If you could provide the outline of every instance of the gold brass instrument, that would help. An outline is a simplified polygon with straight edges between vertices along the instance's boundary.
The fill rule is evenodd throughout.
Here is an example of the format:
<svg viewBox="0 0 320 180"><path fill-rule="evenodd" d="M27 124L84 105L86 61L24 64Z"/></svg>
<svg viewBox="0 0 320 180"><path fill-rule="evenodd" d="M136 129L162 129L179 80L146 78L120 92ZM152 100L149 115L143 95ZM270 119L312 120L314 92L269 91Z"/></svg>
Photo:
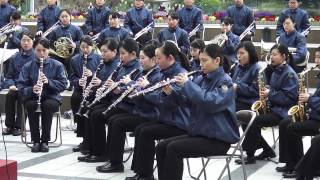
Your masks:
<svg viewBox="0 0 320 180"><path fill-rule="evenodd" d="M54 55L64 59L67 59L73 55L75 48L76 47L72 47L73 42L70 38L66 37L61 37L56 41L54 43L54 49L50 49L49 52L52 55Z"/></svg>
<svg viewBox="0 0 320 180"><path fill-rule="evenodd" d="M148 31L152 28L153 22L151 23L147 26L141 30L137 33L135 35L133 39L136 40L143 35L147 33L148 33Z"/></svg>
<svg viewBox="0 0 320 180"><path fill-rule="evenodd" d="M39 78L41 78L41 74L43 73L43 63L44 59L42 58L40 58L39 64L40 62L39 68L39 72L38 76L37 85L41 87L41 88L38 95L37 104L37 108L35 112L40 112L38 113L42 112L41 109L41 99L43 88L43 81Z"/></svg>
<svg viewBox="0 0 320 180"><path fill-rule="evenodd" d="M264 71L268 66L265 67L259 70L258 77L258 78L259 96L259 100L256 101L252 104L251 109L251 110L256 112L257 114L258 115L262 113L262 114L266 114L268 111L267 99L266 98L261 96L260 94L265 88L264 75Z"/></svg>
<svg viewBox="0 0 320 180"><path fill-rule="evenodd" d="M103 115L104 115L118 104L126 97L136 89L137 85L137 83L135 83L131 85L127 90L123 92L119 98L117 98L117 100L112 103L103 113ZM147 74L142 77L142 78L146 78L158 67L154 68L150 70L149 71Z"/></svg>
<svg viewBox="0 0 320 180"><path fill-rule="evenodd" d="M292 118L289 118L293 121L291 122L295 122L299 121L301 122L305 120L306 118L306 110L305 112L306 103L304 103L300 101L298 101L298 104L294 106L292 106L288 111L288 115ZM309 69L302 71L304 72L299 73L299 94L304 93L306 93L305 80L305 75L310 71L318 67L318 65L315 66Z"/></svg>
<svg viewBox="0 0 320 180"><path fill-rule="evenodd" d="M216 44L221 47L223 47L226 41L227 37L226 33L223 33L219 34L216 36L211 40L210 39L210 44Z"/></svg>
<svg viewBox="0 0 320 180"><path fill-rule="evenodd" d="M170 79L167 79L167 80L156 83L155 85L148 88L142 90L138 92L135 92L135 93L128 96L130 98L134 98L154 91L161 88L176 82L176 79L174 78ZM192 71L188 73L187 72L187 76L191 76L202 71L198 70L195 70L197 71Z"/></svg>
<svg viewBox="0 0 320 180"><path fill-rule="evenodd" d="M80 116L82 115L81 113L84 107L87 105L88 101L86 99L88 98L92 91L93 85L93 80L97 77L97 73L102 69L103 63L104 65L103 59L102 59L99 64L97 69L92 77L92 78L88 86L83 89L82 96L83 98L80 104L80 106L76 114L76 115Z"/></svg>
<svg viewBox="0 0 320 180"><path fill-rule="evenodd" d="M246 30L239 36L240 41L242 41L245 36L254 28L255 22L254 20L247 28L248 29L244 29Z"/></svg>

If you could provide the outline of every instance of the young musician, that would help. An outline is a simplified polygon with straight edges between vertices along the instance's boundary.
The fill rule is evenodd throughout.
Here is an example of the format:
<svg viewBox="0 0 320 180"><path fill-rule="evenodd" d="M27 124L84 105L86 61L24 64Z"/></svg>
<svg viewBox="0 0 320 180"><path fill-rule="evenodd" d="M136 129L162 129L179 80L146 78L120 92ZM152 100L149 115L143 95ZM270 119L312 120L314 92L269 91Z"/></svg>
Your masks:
<svg viewBox="0 0 320 180"><path fill-rule="evenodd" d="M4 88L9 88L9 92L6 96L5 110L6 116L5 124L7 128L2 134L7 135L13 134L11 135L17 136L21 135L22 110L22 97L18 93L17 85L17 81L23 65L35 59L35 53L32 47L33 45L33 41L34 35L30 32L23 32L21 40L21 50L11 57L9 64L8 71L5 75ZM15 108L17 104L17 109Z"/></svg>
<svg viewBox="0 0 320 180"><path fill-rule="evenodd" d="M104 29L108 27L109 23L108 19L110 11L110 10L105 4L105 0L95 0L95 6L92 8L88 10L88 12L85 23L87 33L91 36L95 35L95 34L99 33Z"/></svg>
<svg viewBox="0 0 320 180"><path fill-rule="evenodd" d="M77 137L83 137L83 143L73 149L74 152L85 149L86 143L84 136L85 130L85 119L77 115L78 109L80 108L80 104L83 98L83 91L92 77L92 76L97 69L100 62L101 57L93 52L93 41L89 35L86 35L81 38L80 43L80 47L81 53L76 55L71 59L70 63L71 73L68 78L71 84L74 88L71 98L71 107L73 114L74 120L77 124Z"/></svg>
<svg viewBox="0 0 320 180"><path fill-rule="evenodd" d="M36 35L39 36L40 36L60 19L59 18L60 8L56 5L56 1L58 0L47 0L47 4L48 4L45 8L41 10L37 18L37 31Z"/></svg>
<svg viewBox="0 0 320 180"><path fill-rule="evenodd" d="M233 26L233 20L229 17L225 17L221 22L221 33L224 34L225 34L225 42L222 46L222 52L231 62L233 64L237 62L236 51L236 49L240 42L239 36L235 35L231 30Z"/></svg>
<svg viewBox="0 0 320 180"><path fill-rule="evenodd" d="M144 98L158 108L159 113L156 119L152 122L143 123L135 129L135 144L132 164L131 169L137 174L133 177L127 177L126 180L140 179L153 180L153 167L155 151L155 140L165 139L171 137L178 136L186 133L189 123L188 119L190 115L190 110L183 97L176 95L176 88L178 88L176 84L164 86L162 89L156 90L145 95ZM180 73L187 73L186 69L189 69L188 61L184 54L180 51L175 43L171 41L165 41L162 46L156 49L156 58L164 80L168 78L171 79ZM122 165L116 166L118 171L123 170L123 166Z"/></svg>
<svg viewBox="0 0 320 180"><path fill-rule="evenodd" d="M190 50L191 58L190 62L191 70L200 70L200 62L199 58L200 52L202 52L204 50L205 46L205 44L203 40L201 39L195 39L190 45Z"/></svg>
<svg viewBox="0 0 320 180"><path fill-rule="evenodd" d="M71 15L69 11L65 9L64 9L60 11L59 16L59 20L61 21L61 25L50 33L48 37L48 38L51 42L51 47L54 47L54 42L56 42L59 38L64 37L66 37L70 39L70 46L75 49L74 53L77 53L80 45L80 40L83 35L83 34L79 27L75 26L76 25L71 24ZM66 68L68 73L71 73L69 72L70 68L70 64L67 59L65 59L61 57L57 57L58 60L64 64Z"/></svg>
<svg viewBox="0 0 320 180"><path fill-rule="evenodd" d="M8 3L8 0L0 0L0 28L1 28L9 23L10 23L10 17L16 10L16 8Z"/></svg>
<svg viewBox="0 0 320 180"><path fill-rule="evenodd" d="M151 12L148 11L144 5L144 0L134 0L134 7L129 9L126 14L126 17L124 23L124 27L128 29L132 34L134 36L144 28L151 24L152 22L151 28L148 32L137 39L137 40L142 46L146 43L152 39L152 33L154 26L154 20Z"/></svg>
<svg viewBox="0 0 320 180"><path fill-rule="evenodd" d="M288 118L288 112L289 108L296 104L298 97L298 77L294 71L287 63L290 57L290 53L288 49L285 45L280 44L276 44L271 48L270 52L271 56L271 65L273 69L269 86L263 85L264 81L260 85L260 94L261 98L265 100L267 105L267 112L259 114L254 121L247 134L242 145L247 154L245 161L246 164L251 164L255 163L255 159L260 160L267 158L273 158L276 156L275 153L265 140L261 134L261 127L270 127L278 125L282 119ZM255 151L260 148L263 148L263 152L256 157L254 157ZM241 164L241 160L239 158L235 163Z"/></svg>
<svg viewBox="0 0 320 180"><path fill-rule="evenodd" d="M293 17L293 19L295 23L295 29L300 33L304 31L310 27L309 17L308 12L304 10L299 8L299 2L300 4L301 0L287 0L289 8L282 11L279 17L279 19L277 23L276 31L276 35L277 37L281 35L281 34L285 32L285 30L283 26L284 20L285 22L285 17L289 16Z"/></svg>
<svg viewBox="0 0 320 180"><path fill-rule="evenodd" d="M179 74L176 78L179 87L178 91L191 104L190 121L187 135L178 136L163 140L156 146L156 152L159 180L182 180L183 170L183 158L191 158L216 155L224 155L228 150L231 144L236 143L239 139L239 131L236 123L234 94L233 89L233 84L231 78L223 71L223 57L219 46L215 44L211 44L206 47L203 53L200 54L200 58L201 68L204 75L197 77L194 81L188 80L187 74Z"/></svg>
<svg viewBox="0 0 320 180"><path fill-rule="evenodd" d="M112 72L114 72L119 65L120 63L119 59L117 56L118 42L114 39L110 38L103 42L102 41L102 45L100 49L103 61L103 62L102 66L101 63L98 68L95 73L96 73L96 77L91 79L91 82L93 86L91 90L93 91L86 100L90 104L97 95L96 93L97 89L101 87L105 82ZM80 144L79 149L81 152L88 151L88 155L78 157L79 162L80 161L91 162L97 162L102 161L103 163L106 159L98 159L92 154L91 150L92 150L91 128L86 118L81 117L81 121L82 120L86 122L84 136L86 140L86 141L85 145L84 143ZM80 111L81 115L83 112Z"/></svg>
<svg viewBox="0 0 320 180"><path fill-rule="evenodd" d="M155 106L151 103L147 101L142 97L133 99L134 105L131 110L125 113L119 114L114 115L109 118L108 128L107 145L106 153L109 157L109 161L104 165L97 168L98 172L112 172L123 169L123 157L126 132L132 132L138 126L143 123L153 121L157 116L157 110ZM140 77L137 81L132 84L136 86L136 90L140 90L144 88L149 87L160 81L161 77L160 70L156 64L155 57L155 52L156 46L149 44L144 47L144 49L140 51L140 58L141 64L143 68L143 77ZM121 107L121 101L117 106Z"/></svg>
<svg viewBox="0 0 320 180"><path fill-rule="evenodd" d="M33 142L33 146L31 152L49 152L48 142L50 141L50 135L53 113L58 111L62 100L60 93L66 89L67 81L63 65L59 62L48 57L50 45L49 40L41 38L37 40L34 44L36 56L35 60L30 61L24 65L20 73L19 79L17 83L17 87L24 99L24 105L26 109L31 133L31 138ZM41 114L41 123L42 133L40 138L39 121L39 117ZM35 112L40 107L41 112Z"/></svg>
<svg viewBox="0 0 320 180"><path fill-rule="evenodd" d="M10 19L10 23L13 25L22 27L21 28L21 31L17 31L13 33L11 37L9 37L9 40L7 48L10 49L20 49L21 47L21 40L23 32L29 31L26 27L22 26L21 25L21 17L20 13L16 12L15 12L11 15Z"/></svg>
<svg viewBox="0 0 320 180"><path fill-rule="evenodd" d="M254 21L254 15L253 10L244 4L244 0L234 0L234 5L229 6L227 9L227 16L231 18L233 20L234 24L232 28L232 32L237 35L240 36ZM251 37L254 35L255 31L255 26L247 35L242 41L249 40L247 41L251 41Z"/></svg>
<svg viewBox="0 0 320 180"><path fill-rule="evenodd" d="M283 25L285 32L280 35L279 39L279 43L281 43L285 45L290 48L296 48L296 51L292 53L293 57L292 62L289 62L289 63L297 73L300 73L306 66L308 62L306 60L307 49L306 42L306 38L298 32L295 28L295 23L293 17L287 16L288 17L284 17L284 21Z"/></svg>
<svg viewBox="0 0 320 180"><path fill-rule="evenodd" d="M118 40L118 42L121 42L126 39L129 38L129 31L126 29L122 27L120 27L120 14L117 12L110 12L109 17L109 26L105 29L102 31L98 37L97 42L98 44L108 38L114 38Z"/></svg>
<svg viewBox="0 0 320 180"><path fill-rule="evenodd" d="M92 135L92 146L90 150L91 155L95 155L90 157L94 159L86 160L82 160L87 161L105 160L106 135L105 126L108 122L109 117L115 114L126 112L126 111L120 108L115 108L106 115L102 114L112 102L114 100L121 95L120 93L124 91L126 86L130 81L128 78L135 80L141 75L141 66L138 57L139 49L138 45L136 41L130 38L128 38L121 43L119 48L120 54L120 59L122 66L116 70L118 71L106 80L107 87L111 87L117 83L121 83L115 89L100 100L100 102L93 107L90 114L89 119ZM128 108L132 108L130 105ZM82 161L81 157L79 160Z"/></svg>
<svg viewBox="0 0 320 180"><path fill-rule="evenodd" d="M283 176L286 178L293 178L297 176L297 172L293 169L299 161L303 156L304 153L303 148L302 136L314 136L319 134L320 124L320 87L318 83L318 87L316 91L313 96L307 93L309 92L299 92L299 102L295 104L297 104L300 102L304 109L303 119L297 119L298 117L297 115L294 123L292 117L282 121L279 126L279 162L285 163L285 166L275 168L279 172L283 172ZM317 49L316 54L316 60L315 58L316 65L320 66L320 49ZM306 84L301 84L298 86L305 86L301 88L305 88ZM304 81L304 79L300 79L300 81ZM291 150L294 149L294 151Z"/></svg>
<svg viewBox="0 0 320 180"><path fill-rule="evenodd" d="M179 22L179 26L180 28L185 30L188 34L195 28L199 25L200 25L199 29L196 32L196 34L190 37L190 42L197 38L201 38L200 36L203 29L203 26L202 13L200 9L194 6L194 0L184 0L184 7L179 10L178 9Z"/></svg>
<svg viewBox="0 0 320 180"><path fill-rule="evenodd" d="M252 105L255 101L259 99L258 78L258 74L260 67L258 64L258 56L255 48L252 42L246 41L240 44L237 49L237 56L238 62L233 73L232 78L234 84L233 87L236 93L236 111L243 110L250 110Z"/></svg>
<svg viewBox="0 0 320 180"><path fill-rule="evenodd" d="M171 12L168 16L168 27L161 29L158 35L158 39L160 43L161 43L167 40L171 40L175 42L183 53L188 54L190 47L190 43L188 38L188 34L185 30L181 29L178 25L179 21L179 17L177 13L175 12Z"/></svg>

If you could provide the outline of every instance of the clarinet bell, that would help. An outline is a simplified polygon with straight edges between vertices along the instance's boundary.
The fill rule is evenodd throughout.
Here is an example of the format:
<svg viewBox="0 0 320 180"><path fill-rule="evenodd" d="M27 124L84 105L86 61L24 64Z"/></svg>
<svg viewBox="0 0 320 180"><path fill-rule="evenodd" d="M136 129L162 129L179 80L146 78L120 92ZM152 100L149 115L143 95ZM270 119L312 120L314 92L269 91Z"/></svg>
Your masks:
<svg viewBox="0 0 320 180"><path fill-rule="evenodd" d="M43 112L41 110L41 105L39 103L37 106L37 110L36 108L35 112L39 113Z"/></svg>
<svg viewBox="0 0 320 180"><path fill-rule="evenodd" d="M85 113L84 112L83 117L87 118L88 120L89 118L90 109L87 109Z"/></svg>

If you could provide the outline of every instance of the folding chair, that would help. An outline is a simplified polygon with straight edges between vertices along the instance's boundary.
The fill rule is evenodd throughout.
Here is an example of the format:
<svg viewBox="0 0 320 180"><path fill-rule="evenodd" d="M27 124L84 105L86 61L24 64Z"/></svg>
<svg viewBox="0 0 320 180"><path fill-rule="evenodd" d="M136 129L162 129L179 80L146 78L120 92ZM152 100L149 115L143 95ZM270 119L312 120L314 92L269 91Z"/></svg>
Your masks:
<svg viewBox="0 0 320 180"><path fill-rule="evenodd" d="M56 127L55 136L54 140L47 142L49 143L49 147L60 147L62 144L62 139L61 122L61 118L60 107L59 110L53 114L53 118L56 117ZM26 128L26 120L21 122L23 123L22 124L21 128L22 132L21 136L21 140L27 147L32 148L33 141L32 143L31 139L29 142L27 139L27 132L28 130ZM25 108L23 108L23 117L26 117L26 112ZM60 142L56 143L58 140L58 134L59 136L59 141ZM26 119L28 118L24 118ZM41 116L40 117L41 119ZM40 121L41 123L41 120Z"/></svg>
<svg viewBox="0 0 320 180"><path fill-rule="evenodd" d="M226 164L220 174L218 178L218 180L220 180L222 177L226 169L228 170L228 174L229 180L231 180L231 175L229 165L231 161L235 156L241 158L242 162L241 167L242 165L244 180L247 180L247 176L245 168L242 144L247 133L252 124L256 117L256 113L254 111L246 110L241 110L236 113L238 126L241 127L241 125L246 124L247 126L246 128L240 137L239 141L234 145L232 146L233 150L231 154L221 155L206 157L202 158L202 161L203 167L197 177L192 176L190 172L190 168L189 163L187 158L187 161L189 174L192 179L193 179L199 180L203 172L205 180L207 179L206 174L206 167L211 159L226 159ZM240 154L236 154L237 151L240 151ZM204 158L207 158L206 162L204 162Z"/></svg>

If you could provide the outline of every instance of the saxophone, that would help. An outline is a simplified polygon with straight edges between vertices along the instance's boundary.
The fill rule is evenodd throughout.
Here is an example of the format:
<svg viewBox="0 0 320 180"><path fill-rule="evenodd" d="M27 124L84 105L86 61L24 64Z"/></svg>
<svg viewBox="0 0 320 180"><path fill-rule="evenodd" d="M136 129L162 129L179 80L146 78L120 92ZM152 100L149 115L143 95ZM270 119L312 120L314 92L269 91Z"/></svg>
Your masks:
<svg viewBox="0 0 320 180"><path fill-rule="evenodd" d="M294 106L293 106L288 110L288 114L291 118L292 122L296 122L298 121L303 122L306 118L306 113L305 109L306 107L306 103L299 101L298 100L298 104ZM306 93L305 80L305 75L310 71L318 67L318 65L315 66L309 69L302 71L304 72L299 73L299 94L304 93Z"/></svg>
<svg viewBox="0 0 320 180"><path fill-rule="evenodd" d="M263 97L260 95L258 100L253 103L251 107L251 110L256 112L258 116L260 113L265 114L268 112L267 99L264 97ZM267 66L261 69L260 70L258 74L258 79L259 95L265 89L265 85L263 73Z"/></svg>

